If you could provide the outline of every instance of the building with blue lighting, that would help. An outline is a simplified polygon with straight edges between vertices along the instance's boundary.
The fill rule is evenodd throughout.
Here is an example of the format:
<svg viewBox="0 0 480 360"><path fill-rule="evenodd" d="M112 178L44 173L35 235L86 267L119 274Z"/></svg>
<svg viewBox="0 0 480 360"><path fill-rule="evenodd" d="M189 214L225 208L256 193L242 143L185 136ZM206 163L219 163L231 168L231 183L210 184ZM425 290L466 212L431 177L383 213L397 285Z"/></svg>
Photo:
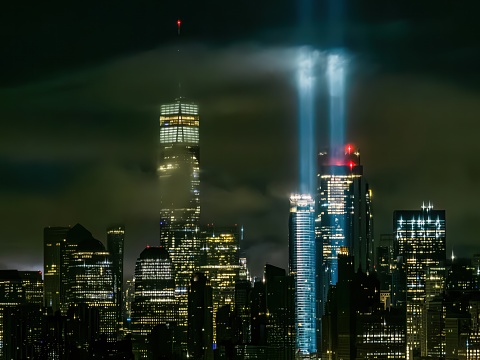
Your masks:
<svg viewBox="0 0 480 360"><path fill-rule="evenodd" d="M296 351L303 355L315 354L317 350L316 333L316 263L315 240L315 203L310 195L293 195L290 199L289 240L289 268L290 274L294 276L295 292L295 334Z"/></svg>
<svg viewBox="0 0 480 360"><path fill-rule="evenodd" d="M336 285L338 281L338 257L341 248L346 248L354 259L354 269L366 272L373 267L374 259L372 200L372 193L363 175L363 167L360 162L360 153L350 145L346 145L329 152L320 152L318 156L318 163L315 232L317 253L317 267L316 271L317 289L317 342L320 343L322 326L321 321L330 285Z"/></svg>

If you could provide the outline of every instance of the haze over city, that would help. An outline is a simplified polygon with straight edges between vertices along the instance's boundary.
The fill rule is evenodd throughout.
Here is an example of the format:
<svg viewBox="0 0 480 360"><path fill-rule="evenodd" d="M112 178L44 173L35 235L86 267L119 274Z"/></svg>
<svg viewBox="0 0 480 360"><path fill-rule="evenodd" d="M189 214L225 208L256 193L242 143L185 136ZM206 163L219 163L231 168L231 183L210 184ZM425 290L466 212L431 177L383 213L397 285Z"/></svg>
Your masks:
<svg viewBox="0 0 480 360"><path fill-rule="evenodd" d="M297 2L271 1L232 4L185 1L177 4L88 4L57 7L48 4L6 5L1 17L3 53L1 60L0 116L3 125L0 137L0 218L0 268L42 269L43 227L82 224L103 242L107 225L124 221L126 228L126 274L133 273L133 263L146 244L158 245L158 185L155 169L158 153L159 106L178 97L178 79L182 80L182 95L199 104L201 160L201 218L203 223L243 224L246 235L241 245L254 275L260 275L265 263L287 267L289 195L298 188L298 153L296 75L299 48L307 44L322 54L329 49L324 33L326 22L322 11L316 11L310 30L311 39L303 39L298 27ZM376 236L392 231L393 209L418 209L424 200L447 212L447 253L465 256L480 251L477 233L480 168L477 159L477 122L480 114L479 75L479 53L474 2L455 3L362 1L349 7L344 25L349 63L347 81L346 140L359 148L366 178L372 189ZM318 149L328 146L328 112L325 79L318 71L315 96ZM178 38L175 21L182 18L182 36Z"/></svg>

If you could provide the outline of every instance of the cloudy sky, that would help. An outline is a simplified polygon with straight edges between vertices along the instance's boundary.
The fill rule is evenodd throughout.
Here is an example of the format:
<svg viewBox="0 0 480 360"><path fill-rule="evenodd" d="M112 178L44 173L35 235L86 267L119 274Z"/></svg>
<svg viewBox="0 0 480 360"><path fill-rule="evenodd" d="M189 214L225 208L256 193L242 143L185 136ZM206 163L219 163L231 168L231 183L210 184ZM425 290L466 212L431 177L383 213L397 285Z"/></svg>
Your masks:
<svg viewBox="0 0 480 360"><path fill-rule="evenodd" d="M158 245L158 183L154 172L157 153L159 106L178 96L177 83L181 78L183 94L199 104L201 111L201 191L202 221L224 225L242 223L246 231L243 247L254 273L259 275L265 262L287 267L288 219L288 196L297 190L298 164L296 66L299 51L305 43L325 55L330 45L328 34L342 28L343 44L349 55L347 105L347 140L360 148L364 172L374 192L375 234L390 232L393 209L416 209L426 200L447 211L447 245L461 256L480 251L477 224L480 220L480 166L477 158L480 111L479 31L475 16L479 7L468 1L446 2L372 1L347 2L344 16L332 22L326 2L318 1L307 21L302 16L301 2L268 0L236 2L179 1L174 4L155 2L69 5L59 8L43 4L8 5L0 16L2 45L0 88L0 268L42 269L43 227L82 224L103 242L107 225L124 221L126 228L126 274L132 273L135 259L146 244ZM328 114L322 65L316 71L317 147L327 147ZM183 21L181 39L177 38L175 22L179 16Z"/></svg>

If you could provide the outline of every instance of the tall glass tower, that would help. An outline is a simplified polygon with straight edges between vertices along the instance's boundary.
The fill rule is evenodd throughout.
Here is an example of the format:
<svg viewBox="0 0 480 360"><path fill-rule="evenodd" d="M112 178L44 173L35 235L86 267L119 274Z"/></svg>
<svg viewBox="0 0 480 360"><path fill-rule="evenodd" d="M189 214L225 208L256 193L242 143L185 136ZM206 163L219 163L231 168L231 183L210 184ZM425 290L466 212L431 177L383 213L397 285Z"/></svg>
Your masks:
<svg viewBox="0 0 480 360"><path fill-rule="evenodd" d="M317 348L316 339L316 276L315 230L314 228L315 222L315 203L310 195L293 195L290 199L289 240L289 266L290 274L294 276L295 290L295 317L296 351L301 354L306 355L316 353Z"/></svg>
<svg viewBox="0 0 480 360"><path fill-rule="evenodd" d="M422 315L424 310L424 304L428 299L428 292L429 284L432 280L432 274L436 277L440 276L444 281L446 256L446 223L445 210L433 210L433 205L424 206L419 210L403 210L393 212L396 255L402 264L405 272L404 281L401 285L405 289L406 297L407 347L407 359L411 359L420 352L421 344ZM444 283L441 279L433 279L437 282Z"/></svg>
<svg viewBox="0 0 480 360"><path fill-rule="evenodd" d="M183 287L188 286L191 276L198 266L201 245L199 237L199 222L200 210L199 187L199 123L198 106L179 97L174 103L161 105L160 126L160 152L158 170L161 197L160 218L160 244L168 250L174 266L176 275L176 286Z"/></svg>
<svg viewBox="0 0 480 360"><path fill-rule="evenodd" d="M171 260L167 251L162 247L146 247L142 252L137 260L135 268L135 299L132 305L132 330L133 348L136 358L143 359L148 358L148 335L158 324L168 324L176 321L178 316L175 300L174 271Z"/></svg>
<svg viewBox="0 0 480 360"><path fill-rule="evenodd" d="M365 273L373 264L373 220L371 202L372 194L363 176L363 167L360 163L360 153L354 150L350 144L343 149L339 149L334 153L320 152L319 157L319 172L318 176L316 234L317 240L322 247L323 263L329 284L334 285L338 282L338 255L340 248L347 247L350 254L354 256L354 269L361 268Z"/></svg>

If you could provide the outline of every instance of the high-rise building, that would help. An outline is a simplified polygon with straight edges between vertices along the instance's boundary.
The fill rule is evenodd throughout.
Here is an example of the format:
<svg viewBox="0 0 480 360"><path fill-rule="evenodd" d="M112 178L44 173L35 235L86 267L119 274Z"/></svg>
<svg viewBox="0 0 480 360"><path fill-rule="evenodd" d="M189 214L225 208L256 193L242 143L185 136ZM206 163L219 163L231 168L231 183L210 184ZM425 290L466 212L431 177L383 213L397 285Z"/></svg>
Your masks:
<svg viewBox="0 0 480 360"><path fill-rule="evenodd" d="M110 259L110 254L106 251L105 247L100 241L90 237L80 241L76 247L69 265L69 300L71 305L85 304L94 309L98 309L99 319L99 332L111 341L116 340L116 316L114 299L113 294L112 265Z"/></svg>
<svg viewBox="0 0 480 360"><path fill-rule="evenodd" d="M430 293L432 297L444 289L437 289L439 283L445 283L441 273L445 270L446 254L446 219L444 210L434 210L432 205L424 206L419 210L403 210L395 211L393 216L394 226L396 255L401 261L401 265L405 273L405 282L403 286L406 290L407 351L407 359L411 359L421 351L421 333L424 305Z"/></svg>
<svg viewBox="0 0 480 360"><path fill-rule="evenodd" d="M134 352L139 359L148 358L148 354L151 349L148 343L148 337L156 326L160 324L168 324L172 322L178 321L177 305L175 301L175 282L173 265L168 252L164 247L147 247L142 252L136 262L134 284L135 282L135 299L132 304L131 325Z"/></svg>
<svg viewBox="0 0 480 360"><path fill-rule="evenodd" d="M193 275L189 289L188 302L188 352L189 358L204 360L209 360L213 359L213 318L212 289L206 277L203 273L198 272Z"/></svg>
<svg viewBox="0 0 480 360"><path fill-rule="evenodd" d="M116 312L117 322L117 333L122 326L123 322L123 272L124 250L124 243L125 229L123 225L113 226L107 229L107 249L109 253L112 264L113 294Z"/></svg>
<svg viewBox="0 0 480 360"><path fill-rule="evenodd" d="M200 158L199 135L199 122L198 105L187 101L183 97L179 97L173 103L161 105L160 122L160 134L159 138L160 146L159 159L157 172L159 177L160 193L160 245L167 249L175 270L176 300L178 307L178 325L182 330L183 336L182 343L186 352L187 329L188 297L187 289L191 276L199 267L201 242L199 229L200 209L200 189L199 168Z"/></svg>
<svg viewBox="0 0 480 360"><path fill-rule="evenodd" d="M44 303L44 280L42 280L42 275L41 271L19 271L19 275L22 280L22 284L24 289L25 297L25 302L28 304L34 304L42 307Z"/></svg>
<svg viewBox="0 0 480 360"><path fill-rule="evenodd" d="M0 270L0 359L4 359L4 316L9 307L20 305L25 303L25 293L21 277L17 270Z"/></svg>
<svg viewBox="0 0 480 360"><path fill-rule="evenodd" d="M336 284L338 280L338 255L341 247L346 247L355 260L354 268L365 272L374 267L373 223L372 206L372 193L363 175L363 167L360 161L360 153L351 146L346 144L345 148L339 148L330 152L320 152L318 156L318 166L316 204L316 217L315 228L317 255L317 268L316 272L317 288L317 342L321 344L321 320L327 298L329 287Z"/></svg>
<svg viewBox="0 0 480 360"><path fill-rule="evenodd" d="M68 227L46 227L44 231L44 296L45 306L50 307L55 311L60 310L61 262L61 248L64 241L66 241L66 235L70 228Z"/></svg>
<svg viewBox="0 0 480 360"><path fill-rule="evenodd" d="M296 351L301 354L306 355L313 354L317 352L316 325L316 273L315 230L315 204L310 195L293 195L290 199L289 238L289 269L290 275L293 275L295 288L295 317Z"/></svg>
<svg viewBox="0 0 480 360"><path fill-rule="evenodd" d="M338 278L338 254L341 247L347 247L350 255L354 256L355 262L354 267L365 272L374 267L373 256L374 251L373 240L373 221L371 199L372 193L363 175L363 167L360 162L360 153L354 150L350 144L343 149L339 149L335 154L324 152L319 153L319 167L317 197L317 212L316 227L317 247L323 250L318 253L323 256L323 264L328 284L336 285Z"/></svg>
<svg viewBox="0 0 480 360"><path fill-rule="evenodd" d="M234 309L235 291L235 283L239 277L240 266L239 261L239 238L240 234L238 226L226 227L218 227L210 225L202 230L203 243L202 252L202 262L204 265L200 267L209 280L212 288L213 298L213 317L214 330L213 332L214 342L216 342L216 324L215 317L219 308L225 305L229 305Z"/></svg>
<svg viewBox="0 0 480 360"><path fill-rule="evenodd" d="M69 305L73 302L72 297L73 294L70 288L75 281L70 272L71 265L73 264L75 251L79 243L88 239L93 239L92 233L80 224L77 224L69 230L64 238L60 248L60 307L63 315L65 315L68 309Z"/></svg>
<svg viewBox="0 0 480 360"><path fill-rule="evenodd" d="M160 183L161 204L160 209L160 244L168 250L174 266L176 275L176 286L187 287L194 271L198 268L198 264L201 244L199 236L200 199L199 188L200 183L199 174L200 149L199 144L199 123L198 106L179 97L174 103L161 105L160 124L160 153L158 171Z"/></svg>
<svg viewBox="0 0 480 360"><path fill-rule="evenodd" d="M269 264L265 265L264 277L266 297L267 321L267 344L276 355L275 358L279 360L293 360L295 357L295 320L294 285L292 276L287 276L285 270Z"/></svg>

